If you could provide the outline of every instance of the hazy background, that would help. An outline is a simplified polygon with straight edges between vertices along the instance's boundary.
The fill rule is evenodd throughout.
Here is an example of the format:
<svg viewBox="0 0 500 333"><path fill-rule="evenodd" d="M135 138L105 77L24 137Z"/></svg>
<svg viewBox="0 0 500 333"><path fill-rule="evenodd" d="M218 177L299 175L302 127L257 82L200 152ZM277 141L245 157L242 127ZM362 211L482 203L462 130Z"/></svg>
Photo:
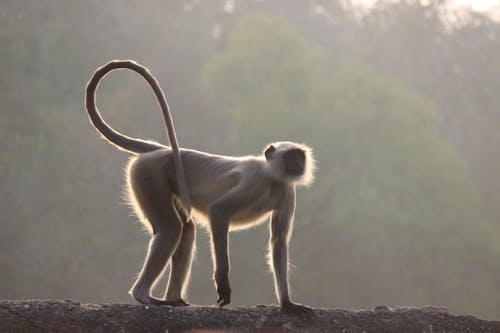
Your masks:
<svg viewBox="0 0 500 333"><path fill-rule="evenodd" d="M271 140L303 141L313 146L320 164L316 181L310 189L300 189L291 253L294 299L313 306L369 309L376 305L444 305L456 313L468 313L500 319L500 46L499 3L490 1L434 1L305 1L291 0L241 1L125 1L1 0L0 7L0 298L69 298L85 302L133 302L127 293L144 257L148 237L122 199L123 169L129 156L104 142L90 125L83 107L84 87L94 69L111 59L134 59L151 68L165 90L173 112L181 146L212 152L237 155L257 153ZM107 122L126 134L166 141L160 113L148 86L132 72L117 72L104 81L97 100ZM272 278L265 260L268 229L266 225L231 235L233 306L275 303ZM216 300L206 231L198 230L198 255L194 265L189 299L196 304L214 304ZM155 293L161 294L165 285L162 280Z"/></svg>

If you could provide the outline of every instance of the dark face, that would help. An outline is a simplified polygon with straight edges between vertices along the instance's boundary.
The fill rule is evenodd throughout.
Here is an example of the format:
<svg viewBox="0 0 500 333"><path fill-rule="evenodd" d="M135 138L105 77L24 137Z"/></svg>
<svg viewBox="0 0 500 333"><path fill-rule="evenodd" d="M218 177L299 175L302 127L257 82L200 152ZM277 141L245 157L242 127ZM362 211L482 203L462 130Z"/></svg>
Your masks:
<svg viewBox="0 0 500 333"><path fill-rule="evenodd" d="M292 176L299 176L303 175L305 168L305 160L306 158L305 153L302 149L294 148L296 149L291 149L287 151L283 154L283 160L284 168L286 173Z"/></svg>

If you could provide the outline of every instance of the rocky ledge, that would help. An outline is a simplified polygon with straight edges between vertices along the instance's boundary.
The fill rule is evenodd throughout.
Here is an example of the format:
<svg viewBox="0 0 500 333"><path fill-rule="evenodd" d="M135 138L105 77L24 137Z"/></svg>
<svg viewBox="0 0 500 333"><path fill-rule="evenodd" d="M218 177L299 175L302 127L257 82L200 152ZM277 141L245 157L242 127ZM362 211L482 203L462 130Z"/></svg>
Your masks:
<svg viewBox="0 0 500 333"><path fill-rule="evenodd" d="M380 306L370 311L357 311L338 309L315 309L316 319L303 319L282 314L277 306L267 306L224 308L196 306L184 307L152 306L120 304L82 304L78 302L66 300L1 300L0 305L0 332L69 332L73 333L84 332L166 332L170 333L183 332L331 332L353 333L388 332L400 333L404 332L455 333L480 333L485 332L500 333L500 321L492 321L482 320L470 315L457 315L449 314L446 308L430 306L418 308L403 307L393 308Z"/></svg>

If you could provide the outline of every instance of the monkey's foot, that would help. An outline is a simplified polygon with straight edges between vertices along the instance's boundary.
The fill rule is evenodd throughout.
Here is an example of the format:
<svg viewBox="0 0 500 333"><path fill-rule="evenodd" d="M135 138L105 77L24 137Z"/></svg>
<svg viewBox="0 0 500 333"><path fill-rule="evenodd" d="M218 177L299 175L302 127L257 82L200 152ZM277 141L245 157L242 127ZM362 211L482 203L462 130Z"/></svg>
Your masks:
<svg viewBox="0 0 500 333"><path fill-rule="evenodd" d="M316 316L312 308L296 303L289 301L290 302L286 302L281 305L281 311L289 315L296 316L297 316L304 319L317 320Z"/></svg>
<svg viewBox="0 0 500 333"><path fill-rule="evenodd" d="M228 278L227 273L221 277L216 278L216 283L218 296L217 304L221 307L222 307L230 303L231 299L231 290Z"/></svg>
<svg viewBox="0 0 500 333"><path fill-rule="evenodd" d="M152 305L165 306L175 306L173 307L182 306L190 306L191 304L187 302L182 299L172 300L160 300L162 299L151 298L151 303Z"/></svg>

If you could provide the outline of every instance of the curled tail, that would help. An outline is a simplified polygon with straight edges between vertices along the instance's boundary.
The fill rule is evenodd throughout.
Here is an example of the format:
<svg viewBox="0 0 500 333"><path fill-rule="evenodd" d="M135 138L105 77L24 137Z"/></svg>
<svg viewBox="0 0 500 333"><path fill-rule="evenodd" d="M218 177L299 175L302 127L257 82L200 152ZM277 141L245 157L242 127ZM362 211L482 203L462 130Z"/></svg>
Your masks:
<svg viewBox="0 0 500 333"><path fill-rule="evenodd" d="M147 68L133 61L127 60L113 60L96 70L87 84L85 104L87 112L91 122L94 126L109 142L126 151L137 154L149 152L160 149L165 148L163 145L150 141L129 137L116 131L108 124L103 119L97 108L95 101L95 92L101 80L110 72L117 69L129 69L141 75L150 85L156 97L161 109L167 130L167 134L171 148L172 148L177 181L179 190L179 194L189 216L191 212L191 204L178 144L172 119L169 107L164 94L157 81Z"/></svg>
<svg viewBox="0 0 500 333"><path fill-rule="evenodd" d="M155 79L151 75L147 69L131 61L112 61L104 66L97 69L89 81L86 87L86 97L85 106L90 120L96 129L111 143L123 150L136 154L148 152L163 148L166 148L158 143L129 137L114 130L110 125L105 122L97 108L95 101L95 92L102 78L115 69L127 68L137 72L148 81L155 92L156 96L160 102L161 98L165 98ZM149 76L152 79L148 80Z"/></svg>

